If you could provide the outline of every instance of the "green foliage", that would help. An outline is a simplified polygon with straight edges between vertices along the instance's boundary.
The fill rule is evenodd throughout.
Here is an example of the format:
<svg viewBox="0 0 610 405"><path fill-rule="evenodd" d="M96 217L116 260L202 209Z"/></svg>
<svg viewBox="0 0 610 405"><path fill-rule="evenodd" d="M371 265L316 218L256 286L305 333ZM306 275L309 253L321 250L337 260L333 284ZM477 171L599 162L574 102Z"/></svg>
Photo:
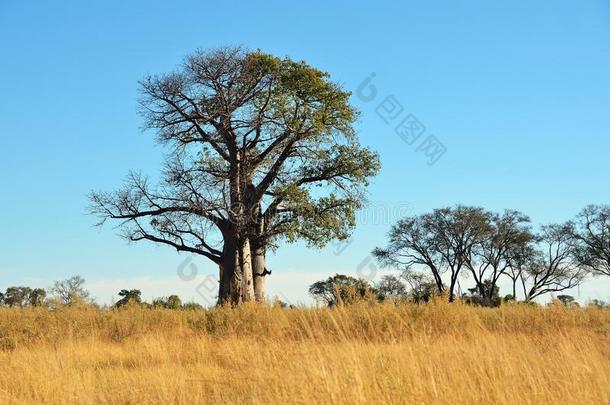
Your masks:
<svg viewBox="0 0 610 405"><path fill-rule="evenodd" d="M490 307L496 307L501 305L502 300L499 294L500 288L488 279L474 288L468 288L469 293L462 297L464 302L475 305Z"/></svg>
<svg viewBox="0 0 610 405"><path fill-rule="evenodd" d="M566 306L570 306L576 304L574 296L562 294L557 296L557 300Z"/></svg>
<svg viewBox="0 0 610 405"><path fill-rule="evenodd" d="M36 288L31 291L29 298L29 304L36 307L43 306L45 301L46 295L47 295L45 290L40 288Z"/></svg>
<svg viewBox="0 0 610 405"><path fill-rule="evenodd" d="M384 275L379 282L375 284L375 288L377 292L379 300L382 301L390 300L395 302L407 298L408 292L406 285L397 277L393 275Z"/></svg>
<svg viewBox="0 0 610 405"><path fill-rule="evenodd" d="M503 298L503 302L512 302L516 301L516 299L512 294L508 294Z"/></svg>
<svg viewBox="0 0 610 405"><path fill-rule="evenodd" d="M331 307L338 305L351 304L358 301L375 299L377 295L376 289L363 279L359 279L344 275L337 274L325 280L316 282L309 287L309 292L315 299L320 301Z"/></svg>
<svg viewBox="0 0 610 405"><path fill-rule="evenodd" d="M171 296L157 298L153 300L152 305L153 309L154 308L179 309L184 308L180 299L177 295L169 295ZM190 303L191 307L198 304ZM190 309L196 309L195 307Z"/></svg>
<svg viewBox="0 0 610 405"><path fill-rule="evenodd" d="M120 308L129 305L138 305L142 303L141 296L141 291L136 289L129 290L123 289L117 294L122 298L115 303L115 307Z"/></svg>
<svg viewBox="0 0 610 405"><path fill-rule="evenodd" d="M592 299L588 304L588 306L590 306L598 308L609 308L610 306L610 304L605 301L596 299Z"/></svg>
<svg viewBox="0 0 610 405"><path fill-rule="evenodd" d="M182 305L182 309L186 310L190 310L197 311L202 310L205 308L203 306L197 303L193 302L189 302Z"/></svg>
<svg viewBox="0 0 610 405"><path fill-rule="evenodd" d="M167 305L166 307L170 309L178 309L182 307L182 303L180 299L177 295L170 295L167 299Z"/></svg>
<svg viewBox="0 0 610 405"><path fill-rule="evenodd" d="M36 307L45 305L46 292L44 289L38 288L33 289L29 287L8 287L5 293L0 293L0 305L5 305L11 307L18 307L22 308L30 306Z"/></svg>
<svg viewBox="0 0 610 405"><path fill-rule="evenodd" d="M9 287L4 294L4 302L6 306L13 307L20 307L22 308L28 306L30 303L30 296L33 290L29 287Z"/></svg>
<svg viewBox="0 0 610 405"><path fill-rule="evenodd" d="M412 303L420 304L429 302L434 296L439 294L438 287L434 279L427 274L419 272L409 271L404 271L401 277L405 280L409 287L408 298Z"/></svg>

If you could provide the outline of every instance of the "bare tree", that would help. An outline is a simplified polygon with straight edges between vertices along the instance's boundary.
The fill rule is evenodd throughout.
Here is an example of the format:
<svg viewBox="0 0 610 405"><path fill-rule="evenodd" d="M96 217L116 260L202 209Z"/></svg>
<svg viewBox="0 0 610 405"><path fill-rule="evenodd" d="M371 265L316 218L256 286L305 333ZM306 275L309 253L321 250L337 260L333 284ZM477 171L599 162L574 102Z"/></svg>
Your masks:
<svg viewBox="0 0 610 405"><path fill-rule="evenodd" d="M574 236L576 244L576 251L577 258L580 264L596 275L603 275L610 276L610 206L606 205L590 205L581 211L574 222Z"/></svg>
<svg viewBox="0 0 610 405"><path fill-rule="evenodd" d="M563 291L580 285L588 273L580 265L574 254L573 241L573 230L570 224L562 225L548 225L543 227L539 239L538 250L529 267L526 268L522 276L528 287L525 298L528 302L544 294Z"/></svg>
<svg viewBox="0 0 610 405"><path fill-rule="evenodd" d="M428 302L438 291L436 283L432 277L429 274L418 272L409 271L402 274L402 278L405 280L409 287L408 297L415 303L421 303Z"/></svg>
<svg viewBox="0 0 610 405"><path fill-rule="evenodd" d="M89 292L84 288L85 280L80 276L77 275L64 280L55 281L53 286L49 288L49 292L55 296L61 303L68 305L81 301L87 301L90 297Z"/></svg>
<svg viewBox="0 0 610 405"><path fill-rule="evenodd" d="M444 270L444 257L437 251L436 236L434 230L431 224L429 216L415 216L399 220L397 224L393 226L389 233L389 241L387 246L383 248L376 248L372 253L382 265L386 267L395 267L403 272L403 274L408 274L415 267L423 267L429 270L434 280L436 286L439 294L446 290L441 277Z"/></svg>
<svg viewBox="0 0 610 405"><path fill-rule="evenodd" d="M404 282L398 277L394 275L385 275L381 277L380 281L375 284L375 288L379 296L380 300L388 300L397 301L406 298L408 291L406 286Z"/></svg>

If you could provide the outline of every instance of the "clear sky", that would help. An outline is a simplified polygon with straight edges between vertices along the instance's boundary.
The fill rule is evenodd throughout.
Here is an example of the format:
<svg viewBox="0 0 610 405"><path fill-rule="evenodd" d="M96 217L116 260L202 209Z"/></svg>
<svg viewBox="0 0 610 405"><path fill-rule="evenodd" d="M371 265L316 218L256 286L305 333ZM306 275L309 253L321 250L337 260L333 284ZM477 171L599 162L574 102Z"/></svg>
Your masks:
<svg viewBox="0 0 610 405"><path fill-rule="evenodd" d="M363 213L351 244L314 251L300 245L284 246L269 259L271 293L284 294L289 300L305 300L307 284L333 272L365 275L373 267L367 256L375 246L382 245L389 227L400 216L458 203L477 205L496 210L514 207L530 215L536 224L569 220L587 203L610 203L610 110L610 4L607 0L505 1L453 1L298 2L110 1L99 2L67 1L59 2L0 0L0 289L16 284L46 287L53 280L80 273L102 303L122 288L140 288L146 298L178 292L186 299L200 300L201 280L215 272L213 264L194 258L200 276L191 282L178 278L177 269L186 258L166 248L142 244L128 246L111 227L93 228L95 219L86 215L87 192L117 188L130 168L155 176L165 151L154 143L152 134L140 132L141 120L136 113L137 81L147 74L169 72L192 50L234 44L303 60L330 73L334 79L353 91L374 71L375 100L352 99L362 113L357 129L363 142L380 152L384 168L369 188L371 207ZM389 95L404 108L400 118L412 113L447 150L433 166L415 144L408 146L376 112L379 103ZM610 298L610 283L595 281L583 288L582 297Z"/></svg>

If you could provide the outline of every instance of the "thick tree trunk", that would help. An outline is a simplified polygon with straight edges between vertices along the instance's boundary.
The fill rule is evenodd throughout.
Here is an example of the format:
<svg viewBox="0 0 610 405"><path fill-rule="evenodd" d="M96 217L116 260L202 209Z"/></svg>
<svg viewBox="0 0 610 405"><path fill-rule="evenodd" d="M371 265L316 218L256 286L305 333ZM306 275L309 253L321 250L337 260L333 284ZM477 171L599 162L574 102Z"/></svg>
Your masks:
<svg viewBox="0 0 610 405"><path fill-rule="evenodd" d="M236 238L229 237L225 239L223 254L223 262L219 265L220 279L218 302L219 305L237 305L245 302L254 301L254 285L251 260L250 245L247 239L241 241Z"/></svg>
<svg viewBox="0 0 610 405"><path fill-rule="evenodd" d="M264 303L265 299L266 277L268 274L265 267L266 266L265 257L265 251L264 247L253 243L252 246L252 263L254 278L254 290L256 302L260 303Z"/></svg>
<svg viewBox="0 0 610 405"><path fill-rule="evenodd" d="M235 239L225 237L223 252L223 259L221 264L219 265L220 269L220 279L218 299L218 305L233 304L235 294L233 290L234 285L233 280L238 272L239 268L237 258L236 242Z"/></svg>

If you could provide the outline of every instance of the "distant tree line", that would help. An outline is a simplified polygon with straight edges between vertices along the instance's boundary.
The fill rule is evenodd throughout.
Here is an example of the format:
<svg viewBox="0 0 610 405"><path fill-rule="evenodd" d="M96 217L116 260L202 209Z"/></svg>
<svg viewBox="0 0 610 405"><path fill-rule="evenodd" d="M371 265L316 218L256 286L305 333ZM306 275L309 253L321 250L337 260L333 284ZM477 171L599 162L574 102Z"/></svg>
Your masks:
<svg viewBox="0 0 610 405"><path fill-rule="evenodd" d="M46 290L41 288L34 288L23 286L18 286L8 287L4 293L0 293L0 305L11 307L17 307L21 308L28 307L35 307L65 305L73 305L83 303L91 303L89 292L84 287L85 280L79 276L74 276L65 280L55 281L53 285Z"/></svg>
<svg viewBox="0 0 610 405"><path fill-rule="evenodd" d="M61 306L95 305L88 291L84 288L85 280L79 276L74 276L67 279L54 282L53 286L48 288L48 294L46 289L20 286L8 287L4 293L0 292L0 306L16 308L37 307L55 308ZM143 302L141 298L141 291L136 289L127 290L123 289L118 294L121 298L111 307L118 308L134 305L150 308L181 309L204 309L201 305L194 303L183 303L177 295L172 295L165 297L156 298L150 303Z"/></svg>
<svg viewBox="0 0 610 405"><path fill-rule="evenodd" d="M559 293L578 286L589 277L610 276L610 206L592 205L582 210L574 220L565 223L545 225L535 232L528 217L519 211L509 210L499 214L481 208L461 206L437 209L429 213L403 218L390 231L388 244L372 252L383 266L400 270L402 276L385 275L376 286L362 280L340 275L313 284L309 291L317 299L331 306L339 302L348 302L354 298L373 297L380 299L408 299L415 302L424 302L434 295L446 295L449 301L461 299L474 304L486 306L498 306L501 302L521 299L526 302L550 293ZM498 283L504 277L512 286L511 293L501 299ZM459 280L467 277L473 281L474 287L462 291ZM570 295L561 294L556 298L567 305L574 301ZM603 302L595 300L594 305L602 306Z"/></svg>
<svg viewBox="0 0 610 405"><path fill-rule="evenodd" d="M138 306L156 309L162 308L167 309L175 309L173 310L181 309L194 310L203 309L202 305L192 302L183 304L180 298L176 295L171 295L167 297L154 298L150 304L141 300L141 291L137 289L133 289L131 290L121 290L118 295L122 298L114 304L114 307L119 308L130 306Z"/></svg>

